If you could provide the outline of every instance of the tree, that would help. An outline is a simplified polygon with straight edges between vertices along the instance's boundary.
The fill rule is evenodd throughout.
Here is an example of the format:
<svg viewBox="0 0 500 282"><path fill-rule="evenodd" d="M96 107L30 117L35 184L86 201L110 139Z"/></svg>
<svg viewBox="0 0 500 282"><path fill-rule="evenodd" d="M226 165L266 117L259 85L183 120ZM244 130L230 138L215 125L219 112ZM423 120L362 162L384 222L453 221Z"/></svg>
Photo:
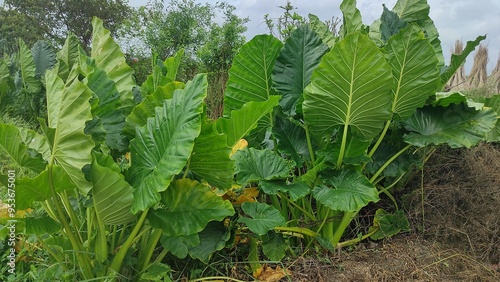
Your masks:
<svg viewBox="0 0 500 282"><path fill-rule="evenodd" d="M149 6L140 10L142 25L145 26L144 41L160 58L165 58L174 55L179 49L183 48L188 56L195 56L196 50L206 42L207 37L214 15L214 8L208 4L203 5L190 0L172 0L166 7L162 0L154 0Z"/></svg>
<svg viewBox="0 0 500 282"><path fill-rule="evenodd" d="M100 18L113 35L132 11L125 0L60 0L56 1L48 0L5 0L5 7L1 15L2 22L1 37L11 36L20 37L29 44L38 39L45 38L51 41L56 45L61 45L66 37L68 32L75 34L81 41L85 50L90 46L92 34L91 21L94 16ZM33 39L28 36L35 37Z"/></svg>

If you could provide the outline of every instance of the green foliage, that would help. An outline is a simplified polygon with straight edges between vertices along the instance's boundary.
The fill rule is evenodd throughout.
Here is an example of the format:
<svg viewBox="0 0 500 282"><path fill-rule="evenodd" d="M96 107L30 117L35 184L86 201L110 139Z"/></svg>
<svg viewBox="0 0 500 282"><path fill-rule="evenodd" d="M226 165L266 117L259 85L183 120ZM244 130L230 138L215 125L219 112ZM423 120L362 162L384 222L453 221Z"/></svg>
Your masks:
<svg viewBox="0 0 500 282"><path fill-rule="evenodd" d="M94 16L101 18L109 29L114 33L121 25L131 12L131 8L127 5L126 1L121 0L115 1L86 0L82 1L78 0L51 1L43 0L34 1L14 0L6 0L4 3L7 9L3 12L8 15L5 19L8 25L12 25L11 30L8 29L5 31L13 33L14 37L3 37L8 34L2 34L1 38L20 38L32 44L36 41L30 38L40 39L45 38L51 41L55 45L61 45L69 32L76 35L86 50L90 45L92 37L91 21ZM24 30L23 27L29 27Z"/></svg>
<svg viewBox="0 0 500 282"><path fill-rule="evenodd" d="M201 49L193 45L205 40L202 34L182 34L155 47L174 57L161 60L154 56L152 73L139 88L135 83L132 69L101 20L94 18L90 53L79 46L77 38L71 34L55 57L43 42L30 50L21 42L18 66L7 60L0 61L0 91L2 102L16 91L43 94L47 102L46 114L39 117L39 132L8 124L0 124L0 153L12 164L28 173L16 179L16 206L20 209L43 207L18 219L23 233L46 246L50 257L41 279L54 275L67 280L171 280L174 270L163 262L168 253L181 259L189 257L208 264L214 253L225 248L244 250L253 270L258 271L261 252L271 260L281 260L293 244L311 243L330 250L370 238L378 241L408 229L408 222L390 191L412 167L420 165L417 159L423 148L444 145L452 147L470 147L484 140L497 141L499 104L496 96L474 103L459 93L438 93L443 82L466 57L457 57L443 73L438 34L428 16L426 0L398 1L391 11L385 8L381 19L372 24L369 34L354 0L344 0L341 5L344 21L339 34L328 34L326 25L311 15L309 25L295 26L289 2L284 8L289 18L283 18L285 43L270 35L260 35L243 45L235 56L236 45L228 45L219 50ZM207 55L206 68L230 68L224 99L223 117L213 120L207 117L208 78L206 74L199 74L185 83L179 82L183 51L175 53L182 44L189 59L200 49ZM171 24L176 20L183 20L179 26L201 32L210 22L213 8L187 1L172 2L166 17L161 3L155 2L152 10L141 10L155 16L151 28L170 27L160 36L177 31ZM394 201L395 207L375 212L372 226L366 233L350 239L347 231L361 210L385 196ZM221 4L228 21L213 33L220 39L237 44L242 22L234 16L232 6ZM194 27L193 16L207 17L207 21ZM6 175L0 175L0 183L6 183ZM468 47L474 49L479 39ZM249 243L240 249L241 242Z"/></svg>
<svg viewBox="0 0 500 282"><path fill-rule="evenodd" d="M270 97L281 96L279 105L262 120L252 134L245 135L250 147L234 154L237 182L248 187L258 187L265 200L260 203L245 202L240 206L250 218L240 217L239 222L244 222L254 234L263 235L272 229L297 233L318 239L320 245L334 247L352 244L369 237L376 239L389 237L409 227L390 191L418 161L413 155L416 148L446 144L453 147L468 147L477 144L494 128L497 119L493 110L463 98L451 97L445 98L437 92L441 86L443 59L437 31L429 17L429 7L424 0L398 1L391 11L384 7L382 18L371 25L368 34L355 1L346 0L341 3L344 20L338 36L333 38L313 15L310 24L289 30L284 45L280 45L278 39L268 36L257 36L242 47L231 68L225 99L224 115L229 118L238 117L239 112L257 101L270 101ZM394 201L396 210L393 214L378 212L369 233L341 243L349 224L364 207L379 200L382 193ZM257 226L257 219L263 222L268 213L277 221L267 226ZM258 246L253 244L249 258L254 259ZM280 257L282 253L268 254L273 257ZM292 7L284 7L288 16ZM447 72L454 73L453 66ZM221 119L220 124L230 122ZM270 242L280 241L273 237ZM251 240L260 240L256 235Z"/></svg>
<svg viewBox="0 0 500 282"><path fill-rule="evenodd" d="M207 263L212 253L223 248L231 237L231 233L221 221L235 213L230 202L223 199L204 183L227 189L232 185L233 166L226 136L218 132L213 121L206 120L204 114L207 85L206 75L199 75L185 85L175 81L180 56L166 60L155 75L161 79L146 96L142 104L136 105L132 97L132 89L135 85L130 67L126 65L124 56L100 20L94 18L92 48L89 55L80 47L74 36L69 36L61 51L52 57L43 45L36 45L35 61L28 48L21 43L21 69L23 89L32 89L42 81L46 84L47 119L39 118L41 133L8 124L0 124L0 153L21 169L32 171L33 176L16 179L16 207L25 210L42 204L41 214L31 214L19 220L25 234L35 234L37 240L50 247L49 254L58 267L45 270L45 275L66 272L71 280L112 278L119 274L131 277L142 275L144 279L169 278L170 269L151 262L153 252L162 237L166 240L182 236L195 236L199 240L189 245L189 254ZM129 271L123 266L131 261L131 250L140 249L134 267L135 271ZM2 82L10 79L10 69L3 67ZM125 134L126 123L135 130L133 135ZM48 70L54 59L58 60L54 67ZM37 77L45 72L44 81ZM166 220L173 225L162 224ZM0 179L5 183L3 174Z"/></svg>

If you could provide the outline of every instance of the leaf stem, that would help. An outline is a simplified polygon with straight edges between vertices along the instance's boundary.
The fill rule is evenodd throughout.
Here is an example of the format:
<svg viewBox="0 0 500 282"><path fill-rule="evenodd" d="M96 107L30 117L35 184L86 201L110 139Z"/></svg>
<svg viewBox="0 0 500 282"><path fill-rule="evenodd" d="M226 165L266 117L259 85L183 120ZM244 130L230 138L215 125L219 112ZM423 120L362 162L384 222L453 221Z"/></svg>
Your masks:
<svg viewBox="0 0 500 282"><path fill-rule="evenodd" d="M394 155L380 167L378 171L370 178L370 182L373 183L377 178L385 169L389 165L398 157L402 154L412 146L413 145L409 144L403 148L398 152Z"/></svg>
<svg viewBox="0 0 500 282"><path fill-rule="evenodd" d="M81 242L77 238L73 232L68 221L67 220L63 209L58 199L60 197L55 190L54 184L53 173L53 165L51 161L48 165L48 176L49 186L53 199L54 204L56 208L58 220L62 223L64 229L71 243L74 250L81 269L83 274L86 279L90 279L94 276L90 262L89 258L83 251L83 247Z"/></svg>
<svg viewBox="0 0 500 282"><path fill-rule="evenodd" d="M155 249L157 244L161 237L162 233L162 229L158 228L159 229L155 229L151 236L147 238L149 242L149 243L146 249L147 251L143 257L142 257L140 262L139 263L140 269L139 267L139 272L143 271L147 268Z"/></svg>
<svg viewBox="0 0 500 282"><path fill-rule="evenodd" d="M310 137L310 133L308 125L304 122L304 127L306 135L306 139L310 156L311 162L313 167L314 167L315 161L314 152L312 146L311 138Z"/></svg>
<svg viewBox="0 0 500 282"><path fill-rule="evenodd" d="M142 212L142 213L138 221L127 239L121 247L113 260L110 266L109 270L115 273L119 273L123 262L128 251L131 246L134 242L146 219L149 209L149 208ZM113 274L108 271L108 275Z"/></svg>

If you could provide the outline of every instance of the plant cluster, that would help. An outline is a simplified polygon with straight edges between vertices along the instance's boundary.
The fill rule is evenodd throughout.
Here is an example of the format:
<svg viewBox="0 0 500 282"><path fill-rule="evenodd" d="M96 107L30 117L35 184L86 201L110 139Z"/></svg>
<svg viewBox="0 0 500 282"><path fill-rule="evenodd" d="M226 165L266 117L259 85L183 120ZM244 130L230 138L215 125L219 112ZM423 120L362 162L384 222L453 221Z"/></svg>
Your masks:
<svg viewBox="0 0 500 282"><path fill-rule="evenodd" d="M207 263L216 251L242 249L256 277L262 269L260 254L278 262L299 245L332 251L368 238L375 240L387 238L409 227L390 190L402 180L411 167L420 165L432 147L445 144L453 148L474 146L482 140L499 141L498 105L498 95L480 102L472 102L459 93L440 92L448 80L484 37L469 42L461 55L453 57L449 66L445 66L437 31L428 15L429 7L425 0L398 1L391 11L385 8L381 18L369 26L363 25L355 0L344 0L340 7L345 17L337 37L313 15L308 23L293 30L285 43L270 35L259 35L243 45L232 62L224 98L223 116L216 119L207 118L207 74L198 74L186 83L176 81L184 50L164 60L156 60L152 72L140 87L136 88L131 67L101 20L94 18L90 54L81 48L75 36L68 36L54 66L44 73L47 118L39 118L40 132L5 124L0 125L0 148L16 166L31 170L36 176L16 179L16 209L24 210L40 205L43 211L20 216L18 227L26 236L33 236L54 261L52 273L65 273L65 279L159 280L171 281L173 272L163 259L169 254L183 259L189 256ZM349 227L362 209L380 200L382 194L394 201L394 209L375 211L372 228L354 236L348 236ZM2 174L0 180L5 186L7 179Z"/></svg>

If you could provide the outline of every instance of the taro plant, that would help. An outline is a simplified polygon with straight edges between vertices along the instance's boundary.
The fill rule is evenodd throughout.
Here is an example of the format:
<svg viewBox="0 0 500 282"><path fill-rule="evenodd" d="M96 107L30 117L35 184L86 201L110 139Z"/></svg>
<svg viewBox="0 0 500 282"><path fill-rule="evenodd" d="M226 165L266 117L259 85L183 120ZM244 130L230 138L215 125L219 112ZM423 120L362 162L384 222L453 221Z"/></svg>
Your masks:
<svg viewBox="0 0 500 282"><path fill-rule="evenodd" d="M127 65L123 54L99 19L93 19L92 53L86 54L74 36L69 36L63 48L58 52L56 65L45 73L47 109L47 119L39 118L41 133L8 124L0 124L0 149L17 165L33 172L36 176L16 179L16 208L22 210L41 204L43 212L29 214L24 218L19 218L19 233L36 236L38 244L48 251L55 263L51 269L54 273L65 272L68 280L95 279L170 280L170 268L160 262L169 252L181 258L189 256L208 262L213 252L222 249L232 236L229 227L222 221L234 214L233 206L217 194L215 188L222 191L231 187L234 168L227 136L218 132L213 121L206 119L204 101L207 91L207 76L201 73L185 84L175 81L182 53L158 63L140 89L141 103L134 103L132 90L135 86L132 69ZM241 125L241 133L233 132L232 139L241 139L251 123Z"/></svg>
<svg viewBox="0 0 500 282"><path fill-rule="evenodd" d="M236 182L243 187L257 187L262 199L261 203L245 202L241 204L242 217L238 221L255 234L251 238L263 240L263 252L271 260L281 260L285 255L287 236L300 237L330 249L353 244L367 238L378 239L388 237L408 228L408 222L391 193L391 188L400 182L412 166L418 165L420 159L429 152L425 148L446 144L453 148L474 146L485 138L497 123L497 115L493 109L483 104L475 104L450 93L442 93L445 84L484 37L469 42L461 56L453 56L449 66L445 66L437 30L429 16L429 7L426 0L398 1L391 11L384 6L381 18L369 26L364 25L355 0L344 0L340 6L344 16L338 37L329 33L327 27L311 15L309 24L298 27L284 43L270 35L258 35L243 46L233 62L224 100L224 118L216 122L219 131L228 134L228 145L232 146L239 140L231 137L241 116L246 121L257 115L262 116L252 131L244 133L249 147L234 154ZM390 211L378 210L374 216L372 228L349 238L346 233L350 225L364 207L379 201L381 194L393 200L396 206ZM252 244L254 254L258 244Z"/></svg>

